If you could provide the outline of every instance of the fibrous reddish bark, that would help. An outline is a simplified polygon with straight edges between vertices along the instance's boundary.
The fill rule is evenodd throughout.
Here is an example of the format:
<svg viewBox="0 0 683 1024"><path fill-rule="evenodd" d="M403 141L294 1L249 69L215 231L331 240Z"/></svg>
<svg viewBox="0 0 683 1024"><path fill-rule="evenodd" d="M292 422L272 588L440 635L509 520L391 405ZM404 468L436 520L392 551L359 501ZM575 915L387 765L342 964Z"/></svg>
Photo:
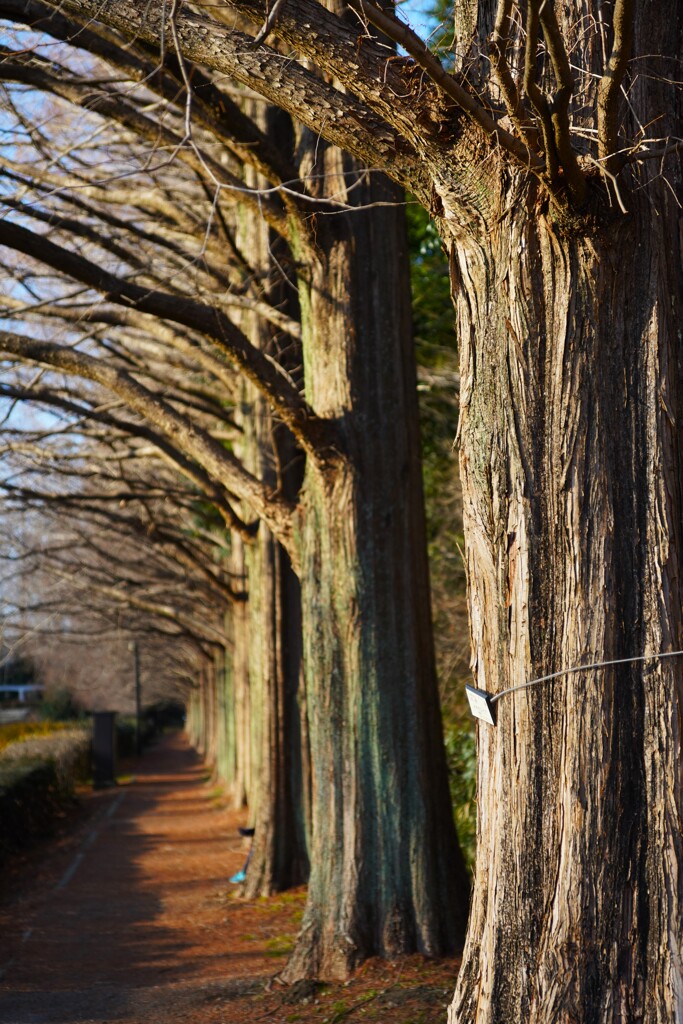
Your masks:
<svg viewBox="0 0 683 1024"><path fill-rule="evenodd" d="M656 189L659 217L634 197L630 217L607 212L602 223L571 230L533 211L534 192L527 193L481 248L452 252L463 351L460 438L474 671L478 687L493 694L551 672L599 662L681 649L681 393L679 328L683 307L683 283L675 204L664 187ZM472 916L463 967L450 1021L671 1021L680 1019L683 978L680 939L682 841L680 741L681 663L653 660L576 673L504 696L497 703L497 726L479 725L478 852Z"/></svg>
<svg viewBox="0 0 683 1024"><path fill-rule="evenodd" d="M405 230L401 216L391 206L402 194L376 175L368 185L353 188L354 203L388 203L390 207L322 220L316 237L321 256L311 269L310 289L303 303L303 341L307 397L319 415L336 420L342 445L335 459L307 465L298 514L305 672L312 769L312 824L309 898L297 947L283 976L290 981L302 976L342 977L368 954L390 956L415 950L436 956L454 948L463 935L469 885L455 837L447 785L433 657L418 443L416 386L410 322ZM325 168L327 188L342 192L354 173L353 162L316 142L320 170Z"/></svg>

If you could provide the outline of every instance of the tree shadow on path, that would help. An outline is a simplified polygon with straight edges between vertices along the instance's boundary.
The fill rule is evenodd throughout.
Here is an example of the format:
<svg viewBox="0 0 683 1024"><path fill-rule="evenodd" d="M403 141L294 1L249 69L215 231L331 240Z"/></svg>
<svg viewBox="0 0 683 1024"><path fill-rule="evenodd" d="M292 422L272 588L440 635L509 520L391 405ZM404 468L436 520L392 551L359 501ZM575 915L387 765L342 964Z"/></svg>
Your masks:
<svg viewBox="0 0 683 1024"><path fill-rule="evenodd" d="M244 855L236 830L237 814L219 809L211 800L202 761L179 736L168 737L144 757L134 782L101 795L99 810L93 815L65 865L60 863L26 920L21 921L21 907L15 907L11 944L0 959L0 1024L59 1024L114 1021L152 1019L136 1016L147 1000L141 989L177 988L176 1010L180 1011L183 991L198 985L211 993L218 988L226 999L258 986L262 969L249 973L249 952L241 951L233 958L226 951L225 933L230 912L225 900L230 875L239 867ZM171 1005L164 1019L176 1018Z"/></svg>

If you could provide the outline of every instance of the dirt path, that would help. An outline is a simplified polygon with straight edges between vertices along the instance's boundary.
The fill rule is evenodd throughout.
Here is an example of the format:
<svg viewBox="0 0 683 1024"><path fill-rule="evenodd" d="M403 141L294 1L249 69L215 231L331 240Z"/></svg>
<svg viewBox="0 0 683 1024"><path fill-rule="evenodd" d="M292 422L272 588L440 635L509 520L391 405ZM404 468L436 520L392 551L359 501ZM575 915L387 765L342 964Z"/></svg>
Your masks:
<svg viewBox="0 0 683 1024"><path fill-rule="evenodd" d="M269 984L291 947L305 897L301 891L250 903L236 899L228 878L242 865L246 851L236 829L244 817L224 807L198 758L181 737L169 737L144 756L131 784L87 796L77 826L8 873L0 899L0 1024L102 1024L111 1020L132 1024L237 1024L258 1020L279 1022L339 1022L353 1015L361 1019L424 1024L445 1018L444 1006L456 971L454 963L426 963L417 957L399 966L370 963L349 986L311 987L294 993Z"/></svg>

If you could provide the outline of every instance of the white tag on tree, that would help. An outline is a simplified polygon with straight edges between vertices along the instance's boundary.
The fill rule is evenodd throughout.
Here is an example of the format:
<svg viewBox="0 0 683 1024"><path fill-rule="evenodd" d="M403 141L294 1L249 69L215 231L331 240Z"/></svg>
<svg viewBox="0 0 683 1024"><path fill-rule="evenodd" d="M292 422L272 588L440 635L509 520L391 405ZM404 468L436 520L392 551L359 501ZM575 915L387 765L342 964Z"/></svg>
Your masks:
<svg viewBox="0 0 683 1024"><path fill-rule="evenodd" d="M492 696L484 691L466 684L466 692L472 714L479 719L484 721L492 725L496 725L494 708L491 702Z"/></svg>

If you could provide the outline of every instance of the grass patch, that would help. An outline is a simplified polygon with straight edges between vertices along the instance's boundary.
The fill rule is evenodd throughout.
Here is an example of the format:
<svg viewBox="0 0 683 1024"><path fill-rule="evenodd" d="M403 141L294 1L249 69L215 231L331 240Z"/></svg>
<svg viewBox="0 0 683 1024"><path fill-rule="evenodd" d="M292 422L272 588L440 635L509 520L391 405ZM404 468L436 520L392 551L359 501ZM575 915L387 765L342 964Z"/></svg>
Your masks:
<svg viewBox="0 0 683 1024"><path fill-rule="evenodd" d="M281 935L270 938L266 941L265 946L266 955L272 957L283 957L288 956L293 952L294 946L294 939L290 936Z"/></svg>
<svg viewBox="0 0 683 1024"><path fill-rule="evenodd" d="M298 889L282 892L272 896L264 896L260 897L255 906L265 913L278 913L287 910L292 910L296 909L295 913L299 915L303 913L303 908L306 898L306 892L305 888L298 888Z"/></svg>

